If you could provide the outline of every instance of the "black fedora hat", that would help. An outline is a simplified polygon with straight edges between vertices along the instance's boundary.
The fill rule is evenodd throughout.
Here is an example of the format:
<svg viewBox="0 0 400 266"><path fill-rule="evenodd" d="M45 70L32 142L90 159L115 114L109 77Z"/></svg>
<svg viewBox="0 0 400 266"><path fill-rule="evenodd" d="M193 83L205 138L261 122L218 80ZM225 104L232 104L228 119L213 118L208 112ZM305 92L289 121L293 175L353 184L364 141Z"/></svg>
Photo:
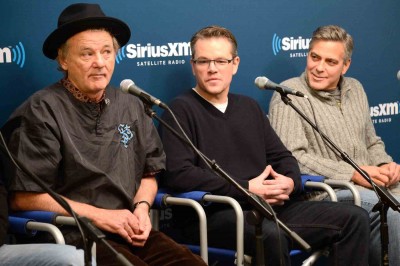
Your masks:
<svg viewBox="0 0 400 266"><path fill-rule="evenodd" d="M93 28L105 28L116 38L121 46L125 45L129 41L131 33L127 24L118 19L106 16L98 4L77 3L79 4L72 4L63 10L58 19L58 27L48 36L43 45L43 52L45 56L51 59L55 59L57 56L59 47L69 39L69 38L78 33Z"/></svg>

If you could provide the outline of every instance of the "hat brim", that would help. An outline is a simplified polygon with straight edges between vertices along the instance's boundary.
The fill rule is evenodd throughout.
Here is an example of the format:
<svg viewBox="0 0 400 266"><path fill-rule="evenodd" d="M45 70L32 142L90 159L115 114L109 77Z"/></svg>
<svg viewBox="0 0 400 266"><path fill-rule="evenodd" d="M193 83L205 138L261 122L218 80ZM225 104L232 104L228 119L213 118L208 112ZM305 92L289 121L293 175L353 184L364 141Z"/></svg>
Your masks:
<svg viewBox="0 0 400 266"><path fill-rule="evenodd" d="M84 31L88 29L103 28L107 30L117 39L120 46L124 46L129 40L131 35L131 32L127 24L120 20L115 18L109 17L93 17L79 20L64 24L58 28L49 35L45 41L43 45L43 52L45 56L51 59L55 59L58 54L58 50L62 44L64 44L69 38L78 33Z"/></svg>

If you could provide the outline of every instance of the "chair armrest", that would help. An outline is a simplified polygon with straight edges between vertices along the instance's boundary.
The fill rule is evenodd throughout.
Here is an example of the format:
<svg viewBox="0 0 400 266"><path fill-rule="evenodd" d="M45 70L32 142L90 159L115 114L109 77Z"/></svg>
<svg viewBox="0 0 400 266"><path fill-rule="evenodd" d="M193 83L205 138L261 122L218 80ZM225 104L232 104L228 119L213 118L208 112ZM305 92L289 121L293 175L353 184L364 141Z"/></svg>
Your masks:
<svg viewBox="0 0 400 266"><path fill-rule="evenodd" d="M9 230L11 233L18 234L24 234L31 237L35 235L39 231L47 232L51 234L57 244L65 244L64 238L61 232L58 227L52 224L43 222L38 222L30 218L26 218L14 216L9 216L9 226L10 224Z"/></svg>
<svg viewBox="0 0 400 266"><path fill-rule="evenodd" d="M76 226L76 222L74 218L67 216L63 216L57 213L48 211L20 211L12 214L13 219L18 219L29 220L26 225L26 228L30 230L43 231L47 232L51 234L55 240L56 244L66 244L62 233L56 225L67 225ZM96 243L94 242L92 246L92 255L95 259L96 255Z"/></svg>
<svg viewBox="0 0 400 266"><path fill-rule="evenodd" d="M57 216L58 214L54 212L44 211L17 211L19 212L14 212L13 211L12 216L35 220L35 221L40 222L54 224Z"/></svg>
<svg viewBox="0 0 400 266"><path fill-rule="evenodd" d="M203 259L207 264L208 262L208 247L207 228L207 224L206 215L204 210L200 203L195 200L186 198L182 198L171 196L166 198L166 203L170 205L173 205L188 206L194 209L197 213L199 220L199 227L200 232L205 232L204 234L200 234L200 248L201 246L200 254Z"/></svg>
<svg viewBox="0 0 400 266"><path fill-rule="evenodd" d="M335 188L335 187L346 188L350 190L353 195L354 203L355 205L360 206L361 206L361 197L359 192L353 183L349 182L350 181L334 180L326 179L325 182L327 184Z"/></svg>
<svg viewBox="0 0 400 266"><path fill-rule="evenodd" d="M214 202L218 203L227 204L231 206L235 212L236 216L236 244L237 242L236 249L236 265L244 265L245 256L244 251L244 220L243 211L240 205L234 198L226 196L206 194L205 196L204 194L204 200L208 202Z"/></svg>
<svg viewBox="0 0 400 266"><path fill-rule="evenodd" d="M302 175L301 178L302 178L303 190L307 192L307 191L311 191L316 189L326 191L329 196L332 202L333 201L337 201L337 197L335 192L332 188L332 187L325 183L326 179L322 176L306 175Z"/></svg>
<svg viewBox="0 0 400 266"><path fill-rule="evenodd" d="M165 200L166 197L172 196L177 198L186 199L190 199L195 201L199 203L203 206L206 206L210 204L210 203L204 200L204 196L211 193L203 191L178 192L174 192L170 190L166 189L163 188L158 191L155 199L153 204L155 208L161 208L166 207L167 203Z"/></svg>
<svg viewBox="0 0 400 266"><path fill-rule="evenodd" d="M195 209L199 216L200 226L200 232L206 232L200 234L200 256L208 263L208 257L207 252L208 248L207 237L207 228L205 212L202 206L207 206L214 202L217 203L228 204L234 209L237 219L237 259L237 265L243 265L244 255L244 242L243 238L244 234L244 218L242 209L240 205L235 199L226 196L212 195L208 192L202 191L193 191L181 193L177 193L163 188L158 191L153 206L155 208L164 208L169 205L174 205L189 206ZM155 227L159 224L156 218Z"/></svg>
<svg viewBox="0 0 400 266"><path fill-rule="evenodd" d="M306 192L309 188L318 188L322 189L326 191L330 197L332 201L337 201L337 197L335 192L331 189L327 190L327 188L323 185L317 183L320 182L324 182L321 184L325 184L332 188L342 188L349 189L353 196L354 201L354 205L361 206L361 198L359 192L356 187L352 182L341 180L336 180L328 179L322 176L310 175L302 175L301 178L302 178L303 188ZM332 194L331 196L332 190L334 194L335 195Z"/></svg>
<svg viewBox="0 0 400 266"><path fill-rule="evenodd" d="M201 204L205 201L203 199L204 195L209 194L206 192L195 191L184 193L168 193L171 192L165 189L160 189L157 193L151 209L158 211L172 205L187 206L193 208L196 212L198 216L199 220L199 226L200 234L200 255L204 261L208 264L208 250L207 227L207 221L205 212ZM158 215L153 215L152 219L153 221L153 227L155 230L159 230L159 219Z"/></svg>
<svg viewBox="0 0 400 266"><path fill-rule="evenodd" d="M50 233L53 237L55 241L56 244L63 244L64 246L65 242L64 237L62 233L58 227L52 224L39 222L32 221L27 223L27 228L33 230L42 231Z"/></svg>
<svg viewBox="0 0 400 266"><path fill-rule="evenodd" d="M38 230L31 230L27 228L27 223L35 220L13 216L9 216L8 219L9 224L8 231L9 233L16 234L21 234L29 236L33 236L36 235L37 231Z"/></svg>
<svg viewBox="0 0 400 266"><path fill-rule="evenodd" d="M58 229L57 225L77 225L73 217L63 216L57 213L48 211L21 211L12 213L12 217L23 219L30 219L36 223L30 223L29 227L37 228L40 231L46 231L52 234L58 244L64 244L65 242L60 230ZM35 224L35 226L32 225Z"/></svg>
<svg viewBox="0 0 400 266"><path fill-rule="evenodd" d="M304 186L305 182L309 181L318 182L324 182L325 178L324 176L314 175L303 174L301 175L302 183Z"/></svg>
<svg viewBox="0 0 400 266"><path fill-rule="evenodd" d="M171 195L167 193L167 192L163 190L164 191L159 190L157 193L155 198L153 202L152 209L157 209L155 210L163 209L169 206L167 206L166 198L171 196Z"/></svg>
<svg viewBox="0 0 400 266"><path fill-rule="evenodd" d="M39 222L52 224L57 225L76 225L76 220L72 217L67 216L63 216L57 213L48 211L18 211L20 212L16 212L12 213L12 216L35 220L35 221Z"/></svg>

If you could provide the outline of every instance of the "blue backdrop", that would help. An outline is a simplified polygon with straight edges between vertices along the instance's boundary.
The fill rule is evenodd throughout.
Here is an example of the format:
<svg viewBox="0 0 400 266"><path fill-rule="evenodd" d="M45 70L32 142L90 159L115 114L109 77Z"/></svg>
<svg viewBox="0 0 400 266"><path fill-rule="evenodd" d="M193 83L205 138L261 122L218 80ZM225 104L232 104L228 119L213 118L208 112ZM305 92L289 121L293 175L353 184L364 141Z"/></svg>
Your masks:
<svg viewBox="0 0 400 266"><path fill-rule="evenodd" d="M282 0L222 0L218 1L204 0L139 0L135 1L119 0L95 1L100 4L107 15L122 19L131 27L132 37L128 44L121 49L112 83L118 87L121 80L128 78L150 93L166 102L194 85L194 80L190 69L188 43L192 34L199 29L207 25L216 24L229 28L237 37L241 62L238 72L231 87L231 91L248 95L254 98L267 110L272 91L259 91L254 85L254 79L258 76L265 76L278 83L291 77L300 75L305 67L308 40L313 30L320 25L337 24L345 28L355 39L355 48L350 69L347 74L361 81L369 97L371 113L377 132L385 141L388 153L392 155L396 161L400 163L400 151L398 141L400 133L399 114L400 83L396 76L400 68L400 54L399 50L400 38L400 0L373 1L357 0L337 0L331 1L309 0L296 1ZM35 91L59 79L62 74L56 70L57 64L43 56L41 49L44 39L55 29L59 13L68 5L77 1L26 0L1 1L0 20L0 126L4 123L13 110ZM164 53L157 53L160 48Z"/></svg>

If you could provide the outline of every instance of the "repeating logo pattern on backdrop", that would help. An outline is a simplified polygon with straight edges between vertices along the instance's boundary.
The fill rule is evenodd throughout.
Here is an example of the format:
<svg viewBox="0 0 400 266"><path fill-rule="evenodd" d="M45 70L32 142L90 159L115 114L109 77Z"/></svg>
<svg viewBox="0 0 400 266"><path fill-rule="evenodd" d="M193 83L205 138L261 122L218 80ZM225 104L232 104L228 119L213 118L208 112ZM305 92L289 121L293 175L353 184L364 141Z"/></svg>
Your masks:
<svg viewBox="0 0 400 266"><path fill-rule="evenodd" d="M122 60L129 59L136 59L136 66L141 67L154 66L177 65L181 65L186 63L185 57L191 56L190 42L171 42L166 44L158 45L154 45L150 43L143 45L139 43L137 44L129 44L124 46L119 50L117 54L116 59L117 64L121 63Z"/></svg>
<svg viewBox="0 0 400 266"><path fill-rule="evenodd" d="M26 58L24 46L23 46L22 42L18 42L18 44L14 46L11 46L0 48L0 64L4 64L12 63L17 64L22 69L25 63L25 58Z"/></svg>
<svg viewBox="0 0 400 266"><path fill-rule="evenodd" d="M391 123L394 116L399 115L400 104L399 100L395 102L387 103L379 103L378 105L374 106L370 106L370 114L372 121L374 124L387 123Z"/></svg>
<svg viewBox="0 0 400 266"><path fill-rule="evenodd" d="M305 38L301 36L297 37L284 37L282 38L277 34L275 32L272 38L272 50L274 55L276 56L281 52L285 54L283 55L287 55L291 58L298 57L306 57L309 46L309 44L311 40L311 38Z"/></svg>

